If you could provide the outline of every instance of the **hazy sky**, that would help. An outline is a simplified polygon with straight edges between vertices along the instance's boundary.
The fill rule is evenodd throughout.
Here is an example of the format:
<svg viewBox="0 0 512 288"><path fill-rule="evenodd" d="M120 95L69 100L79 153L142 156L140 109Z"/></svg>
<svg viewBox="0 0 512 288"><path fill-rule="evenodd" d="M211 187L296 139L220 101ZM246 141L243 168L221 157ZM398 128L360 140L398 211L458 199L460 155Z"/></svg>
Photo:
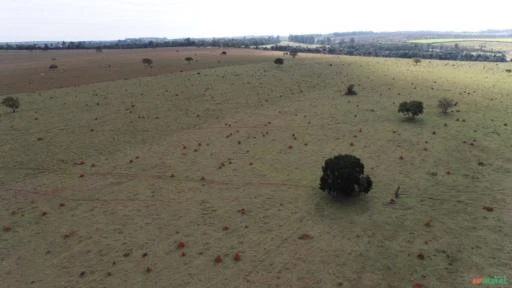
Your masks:
<svg viewBox="0 0 512 288"><path fill-rule="evenodd" d="M343 1L311 0L307 1L291 0L144 0L0 0L0 42L13 41L46 40L70 41L83 40L113 40L134 37L165 37L170 38L257 35L280 35L353 31L382 31L441 30L472 31L490 29L512 29L512 0L482 1L425 0L421 1L407 0L357 0Z"/></svg>

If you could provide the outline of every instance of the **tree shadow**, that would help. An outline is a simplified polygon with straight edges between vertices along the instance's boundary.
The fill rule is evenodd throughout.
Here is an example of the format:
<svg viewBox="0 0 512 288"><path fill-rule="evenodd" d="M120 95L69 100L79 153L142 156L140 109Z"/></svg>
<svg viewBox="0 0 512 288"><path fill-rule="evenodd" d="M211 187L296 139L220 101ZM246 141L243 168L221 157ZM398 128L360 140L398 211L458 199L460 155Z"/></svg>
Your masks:
<svg viewBox="0 0 512 288"><path fill-rule="evenodd" d="M410 123L414 124L421 125L425 123L423 118L414 117L408 116L401 118L401 122L406 123Z"/></svg>
<svg viewBox="0 0 512 288"><path fill-rule="evenodd" d="M346 197L348 196L334 198L325 192L314 189L316 190L311 192L315 195L314 207L315 215L324 218L343 219L343 217L352 216L360 216L370 212L370 206L369 195L363 193L352 197Z"/></svg>

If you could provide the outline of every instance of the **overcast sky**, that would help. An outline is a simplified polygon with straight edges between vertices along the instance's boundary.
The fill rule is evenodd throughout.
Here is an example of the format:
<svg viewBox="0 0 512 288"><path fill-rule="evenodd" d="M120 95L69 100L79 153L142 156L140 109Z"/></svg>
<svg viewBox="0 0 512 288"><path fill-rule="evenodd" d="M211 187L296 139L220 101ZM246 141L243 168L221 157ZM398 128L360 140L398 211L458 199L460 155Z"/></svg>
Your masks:
<svg viewBox="0 0 512 288"><path fill-rule="evenodd" d="M410 31L414 30L473 31L489 29L512 29L512 0L478 1L427 0L421 1L407 0L354 0L344 1L310 0L306 1L290 0L142 0L0 0L0 42L13 41L51 40L66 41L89 40L113 40L134 37L165 37L169 38L192 37L211 37L257 35L280 35L353 31Z"/></svg>

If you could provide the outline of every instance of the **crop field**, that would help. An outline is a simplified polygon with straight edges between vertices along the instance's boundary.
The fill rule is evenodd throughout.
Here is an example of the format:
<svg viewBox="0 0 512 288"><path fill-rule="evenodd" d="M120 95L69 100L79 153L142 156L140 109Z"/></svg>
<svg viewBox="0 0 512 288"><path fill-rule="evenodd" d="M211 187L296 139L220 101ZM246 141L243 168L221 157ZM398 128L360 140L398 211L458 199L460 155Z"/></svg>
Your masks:
<svg viewBox="0 0 512 288"><path fill-rule="evenodd" d="M140 49L112 50L105 49L102 53L98 53L93 50L50 50L45 52L37 51L0 51L0 95L24 92L31 92L49 89L128 79L147 76L152 76L215 67L221 67L233 65L260 63L272 59L272 52L253 50L232 49L184 48L174 48ZM149 58L153 60L152 68L147 67L141 63L143 58ZM186 57L193 57L195 61L188 63L184 62ZM52 70L48 69L51 64L57 65L58 69ZM220 55L221 51L226 51L228 55Z"/></svg>
<svg viewBox="0 0 512 288"><path fill-rule="evenodd" d="M491 49L495 51L509 52L512 51L512 42L500 42L480 41L460 41L462 42L458 42L446 43L454 45L457 44L461 46L461 47L476 48L474 49L480 48L484 48L485 50L489 50Z"/></svg>
<svg viewBox="0 0 512 288"><path fill-rule="evenodd" d="M4 287L355 287L412 287L416 282L428 287L470 287L472 278L484 276L507 276L512 280L512 223L512 74L505 72L512 64L428 61L416 65L409 59L373 58L300 54L294 59L285 56L284 66L271 63L276 54L242 50L220 57L218 49L202 49L203 57L179 74L184 58L139 52L118 58L131 51L107 51L81 58L60 51L57 71L47 72L51 54L34 55L33 63L20 55L18 64L2 65L1 75L9 75L17 83L2 89L2 94L20 98L21 108L15 113L2 106L0 112L0 273ZM320 169L327 158L346 153L360 157L375 185L365 197L335 201L319 189ZM397 111L398 103L407 100L423 100L426 112L414 121L406 121ZM457 108L445 115L436 107L439 98L445 96L459 102ZM343 96L346 85L354 83L357 96ZM154 58L154 68L144 68L140 61L142 57ZM44 73L52 82L35 82L39 73ZM399 185L401 194L393 205L389 202ZM105 71L97 66L109 63L118 68ZM216 66L218 57L225 65Z"/></svg>
<svg viewBox="0 0 512 288"><path fill-rule="evenodd" d="M471 40L463 39L435 39L415 40L409 42L418 43L440 45L453 45L457 44L461 47L465 47L469 48L478 49L492 50L505 53L509 56L512 55L512 38L510 39L475 39Z"/></svg>

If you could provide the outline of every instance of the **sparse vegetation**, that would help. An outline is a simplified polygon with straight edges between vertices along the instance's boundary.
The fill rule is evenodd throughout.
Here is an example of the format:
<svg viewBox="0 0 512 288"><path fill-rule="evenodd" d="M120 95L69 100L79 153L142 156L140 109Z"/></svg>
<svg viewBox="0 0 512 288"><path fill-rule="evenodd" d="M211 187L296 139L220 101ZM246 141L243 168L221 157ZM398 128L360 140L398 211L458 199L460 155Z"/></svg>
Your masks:
<svg viewBox="0 0 512 288"><path fill-rule="evenodd" d="M194 61L194 58L189 56L184 59L187 63L192 63L190 62Z"/></svg>
<svg viewBox="0 0 512 288"><path fill-rule="evenodd" d="M438 100L438 106L441 110L443 113L447 113L449 110L449 109L454 107L457 106L458 102L453 102L455 101L446 97L444 97Z"/></svg>
<svg viewBox="0 0 512 288"><path fill-rule="evenodd" d="M13 114L20 106L20 102L18 98L15 98L11 96L7 96L9 97L5 97L2 101L2 102L0 103L8 108L12 109Z"/></svg>
<svg viewBox="0 0 512 288"><path fill-rule="evenodd" d="M371 190L373 183L370 177L364 174L364 165L358 157L347 154L345 155L338 155L332 158L326 160L322 169L322 175L320 179L320 189L327 192L331 196L334 198L341 196L351 196L362 193L367 193Z"/></svg>
<svg viewBox="0 0 512 288"><path fill-rule="evenodd" d="M54 64L51 64L49 67L50 70L54 70L58 68L58 65Z"/></svg>
<svg viewBox="0 0 512 288"><path fill-rule="evenodd" d="M422 62L423 61L419 58L413 58L414 65L415 63L416 65Z"/></svg>
<svg viewBox="0 0 512 288"><path fill-rule="evenodd" d="M274 60L274 64L278 65L282 65L284 64L284 60L281 58L277 58Z"/></svg>
<svg viewBox="0 0 512 288"><path fill-rule="evenodd" d="M142 62L146 67L151 67L153 63L152 59L148 58L144 58L143 57Z"/></svg>
<svg viewBox="0 0 512 288"><path fill-rule="evenodd" d="M225 51L223 51L219 54L222 55L227 55L227 52Z"/></svg>
<svg viewBox="0 0 512 288"><path fill-rule="evenodd" d="M291 58L295 58L298 54L298 49L294 48L289 51L289 55L293 57Z"/></svg>
<svg viewBox="0 0 512 288"><path fill-rule="evenodd" d="M411 100L413 101L406 102L408 101L404 101L399 104L398 112L408 117L413 119L417 116L423 113L424 109L423 107L423 103L420 101Z"/></svg>
<svg viewBox="0 0 512 288"><path fill-rule="evenodd" d="M0 128L3 132L1 165L7 178L0 185L3 190L1 226L12 226L11 232L0 232L3 242L16 257L5 258L6 272L2 279L5 287L52 287L56 283L72 287L99 281L115 288L126 283L157 280L173 286L221 287L242 286L247 282L230 272L241 269L270 271L274 262L297 264L308 271L304 278L251 275L250 280L274 286L377 287L384 282L391 287L407 287L419 280L427 287L463 287L472 268L491 267L500 272L509 268L507 253L494 253L512 231L510 225L499 225L498 229L486 229L486 238L470 233L461 241L456 241L466 227L486 227L504 212L503 193L487 193L491 183L500 191L511 190L508 155L512 138L508 105L511 75L505 72L512 64L478 63L425 60L416 67L412 60L301 54L297 61L274 51L186 47L175 53L176 48L152 50L109 50L97 55L93 50L34 52L27 58L28 52L4 51L6 72L0 81L0 102L7 96L19 97L25 108L14 113L0 104ZM331 200L345 194L320 190L323 161L340 153L358 156L374 184L369 195L354 187L353 199ZM401 121L402 115L395 111L401 101L420 100L425 104L424 121ZM341 239L344 247L357 247L356 251L327 259L333 239ZM437 104L441 96L454 99L467 108L456 106L444 118ZM265 250L261 245L285 241L283 251ZM151 70L140 65L143 57L149 57L159 64ZM42 225L52 225L52 230L24 242L24 237L40 233ZM354 83L358 96L343 96L349 83ZM88 236L130 241L96 241L92 247ZM29 267L25 276L16 278L15 267ZM101 208L122 205L117 213L105 213ZM148 236L160 234L163 226L167 237L157 237L148 245ZM271 64L278 56L288 62L286 67ZM185 64L186 55L200 59L200 63ZM198 271L211 277L191 277L187 272ZM424 253L423 267L410 265L421 261L415 256ZM401 267L397 273L386 273L386 267ZM53 72L46 69L52 62L61 66ZM82 262L60 255L78 255ZM36 268L45 263L56 263L42 270ZM223 261L215 266L214 256L220 255ZM470 257L470 252L494 257ZM336 270L337 275L326 275L326 269ZM482 204L494 209L491 213L482 208ZM156 217L157 225L146 225ZM230 57L218 55L225 49ZM237 263L236 252L244 257ZM298 248L300 259L292 255ZM60 269L71 263L73 269ZM103 69L108 62L114 69ZM314 247L328 247L320 252ZM146 275L146 267L154 270ZM222 69L215 61L222 60Z"/></svg>
<svg viewBox="0 0 512 288"><path fill-rule="evenodd" d="M353 84L349 84L346 88L346 90L345 95L350 96L357 95L357 92L355 90L355 85Z"/></svg>

